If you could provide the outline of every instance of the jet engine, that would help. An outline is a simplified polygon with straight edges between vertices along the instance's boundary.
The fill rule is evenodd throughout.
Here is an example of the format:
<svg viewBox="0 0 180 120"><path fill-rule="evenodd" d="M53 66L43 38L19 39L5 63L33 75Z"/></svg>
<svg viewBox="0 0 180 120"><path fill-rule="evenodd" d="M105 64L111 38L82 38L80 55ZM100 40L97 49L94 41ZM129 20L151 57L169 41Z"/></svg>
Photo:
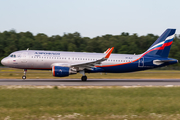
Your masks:
<svg viewBox="0 0 180 120"><path fill-rule="evenodd" d="M78 72L69 67L55 66L52 67L52 72L53 76L58 77L62 77L69 76L71 74L75 74Z"/></svg>

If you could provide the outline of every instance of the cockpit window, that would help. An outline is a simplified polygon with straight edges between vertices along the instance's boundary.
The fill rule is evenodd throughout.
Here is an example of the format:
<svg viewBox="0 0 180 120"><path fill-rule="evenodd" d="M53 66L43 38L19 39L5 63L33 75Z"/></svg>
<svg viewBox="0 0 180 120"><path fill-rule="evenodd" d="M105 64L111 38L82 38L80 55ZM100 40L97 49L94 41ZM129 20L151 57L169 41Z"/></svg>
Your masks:
<svg viewBox="0 0 180 120"><path fill-rule="evenodd" d="M13 57L12 53L10 56L11 57Z"/></svg>
<svg viewBox="0 0 180 120"><path fill-rule="evenodd" d="M9 54L9 57L13 57L16 58L16 55L11 54L10 56Z"/></svg>

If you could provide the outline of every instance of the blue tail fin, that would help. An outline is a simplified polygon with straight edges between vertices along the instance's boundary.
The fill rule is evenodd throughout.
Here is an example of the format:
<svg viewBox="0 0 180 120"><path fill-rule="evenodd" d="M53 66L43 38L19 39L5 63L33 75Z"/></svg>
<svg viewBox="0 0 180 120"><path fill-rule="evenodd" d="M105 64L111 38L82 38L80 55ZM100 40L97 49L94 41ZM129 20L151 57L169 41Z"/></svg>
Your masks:
<svg viewBox="0 0 180 120"><path fill-rule="evenodd" d="M168 57L170 50L175 34L176 29L168 29L155 41L147 51L142 54L142 56L154 56L166 58Z"/></svg>

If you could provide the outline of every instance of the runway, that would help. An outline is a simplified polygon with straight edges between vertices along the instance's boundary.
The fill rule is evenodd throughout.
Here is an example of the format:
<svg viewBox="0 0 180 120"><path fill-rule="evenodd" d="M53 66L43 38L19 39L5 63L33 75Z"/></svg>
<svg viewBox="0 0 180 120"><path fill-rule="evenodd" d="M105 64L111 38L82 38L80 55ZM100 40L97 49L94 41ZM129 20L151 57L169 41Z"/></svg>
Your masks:
<svg viewBox="0 0 180 120"><path fill-rule="evenodd" d="M13 85L24 85L41 86L180 86L180 79L89 79L86 81L85 82L80 80L81 79L29 79L25 80L17 79L0 79L0 86Z"/></svg>

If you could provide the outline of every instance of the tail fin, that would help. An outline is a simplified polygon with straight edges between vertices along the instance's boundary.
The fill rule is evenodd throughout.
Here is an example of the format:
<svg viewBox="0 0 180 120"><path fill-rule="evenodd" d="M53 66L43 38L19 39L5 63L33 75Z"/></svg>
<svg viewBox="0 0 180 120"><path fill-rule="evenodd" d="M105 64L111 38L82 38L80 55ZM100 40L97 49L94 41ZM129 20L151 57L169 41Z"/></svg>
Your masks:
<svg viewBox="0 0 180 120"><path fill-rule="evenodd" d="M176 29L168 29L155 41L147 51L142 54L142 56L157 56L167 58L169 54L170 50L175 34Z"/></svg>

